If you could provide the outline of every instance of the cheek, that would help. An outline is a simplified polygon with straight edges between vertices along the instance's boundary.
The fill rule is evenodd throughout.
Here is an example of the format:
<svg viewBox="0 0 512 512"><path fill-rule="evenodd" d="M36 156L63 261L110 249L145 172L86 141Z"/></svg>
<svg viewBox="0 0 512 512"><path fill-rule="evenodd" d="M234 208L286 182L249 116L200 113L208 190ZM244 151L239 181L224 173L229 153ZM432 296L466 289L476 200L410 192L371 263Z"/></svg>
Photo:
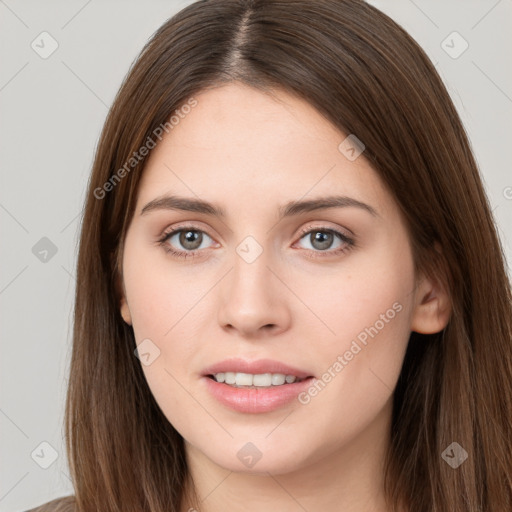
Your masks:
<svg viewBox="0 0 512 512"><path fill-rule="evenodd" d="M303 397L303 403L329 411L335 424L340 421L341 411L354 411L368 419L387 401L395 387L401 368L410 333L414 280L414 269L412 257L407 246L396 243L391 250L385 247L377 253L362 255L343 272L325 282L324 292L310 295L312 309L319 312L322 320L330 329L318 337L314 349L309 351L310 358L317 361L316 369L321 381ZM312 323L309 327L310 338L314 330ZM329 404L336 404L340 406L333 409Z"/></svg>
<svg viewBox="0 0 512 512"><path fill-rule="evenodd" d="M380 337L400 340L406 337L410 319L409 312L414 284L414 268L412 258L406 247L400 250L402 246L397 244L397 248L393 247L371 252L357 254L337 271L326 276L319 275L311 277L296 276L295 283L301 283L300 293L311 308L329 329L323 329L324 335L322 345L328 351L337 351L350 348L350 342L358 337L364 342L369 335L367 329L375 334L375 325ZM311 329L316 320L311 316ZM316 322L316 327L323 326Z"/></svg>
<svg viewBox="0 0 512 512"><path fill-rule="evenodd" d="M124 280L135 336L138 342L145 338L153 338L164 341L172 336L174 326L188 315L205 291L205 278L198 279L195 273L185 270L167 260L164 249L139 250L127 244L124 265Z"/></svg>
<svg viewBox="0 0 512 512"><path fill-rule="evenodd" d="M165 400L165 407L175 411L183 410L182 404L190 399L186 394L181 395L182 386L187 387L192 375L188 370L190 361L196 352L201 326L198 316L208 302L206 297L202 298L211 285L207 285L209 274L190 272L167 261L164 252L156 255L154 250L150 251L139 250L127 241L125 254L124 269L125 286L136 344L141 346L141 352L149 353L150 364L144 364L145 360L141 357L140 362L148 384L158 404Z"/></svg>
<svg viewBox="0 0 512 512"><path fill-rule="evenodd" d="M307 415L319 418L315 430L316 434L327 440L327 448L334 450L341 445L348 443L370 425L391 400L401 368L409 336L409 325L410 305L386 295L376 299L358 318L346 317L345 325L338 324L340 334L335 343L323 346L322 356L324 363L317 379L299 399Z"/></svg>

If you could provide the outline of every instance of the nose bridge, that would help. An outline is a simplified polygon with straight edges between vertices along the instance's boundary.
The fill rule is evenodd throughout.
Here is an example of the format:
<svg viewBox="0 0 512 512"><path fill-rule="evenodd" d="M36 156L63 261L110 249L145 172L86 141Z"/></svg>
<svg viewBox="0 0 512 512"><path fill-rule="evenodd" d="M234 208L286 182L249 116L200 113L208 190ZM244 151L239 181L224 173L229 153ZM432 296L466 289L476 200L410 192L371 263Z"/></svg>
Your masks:
<svg viewBox="0 0 512 512"><path fill-rule="evenodd" d="M272 265L271 251L266 249L253 237L246 237L236 248L236 252L233 257L233 269L222 289L221 305L219 311L219 322L225 326L230 326L245 334L256 333L261 327L272 326L274 330L285 328L289 321L289 312L285 303L286 299L276 287L275 277L271 271Z"/></svg>
<svg viewBox="0 0 512 512"><path fill-rule="evenodd" d="M272 274L268 268L271 264L270 251L266 249L252 237L248 237L238 245L233 263L232 282L231 293L235 295L240 304L248 304L251 302L259 301L268 299L272 285L271 280Z"/></svg>

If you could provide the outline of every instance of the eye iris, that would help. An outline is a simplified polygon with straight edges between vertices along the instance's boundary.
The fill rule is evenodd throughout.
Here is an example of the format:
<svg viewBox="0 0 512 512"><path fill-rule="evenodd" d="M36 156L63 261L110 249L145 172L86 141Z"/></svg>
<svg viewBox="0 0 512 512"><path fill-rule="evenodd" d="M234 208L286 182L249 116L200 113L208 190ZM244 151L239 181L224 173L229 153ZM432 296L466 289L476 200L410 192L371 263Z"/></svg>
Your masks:
<svg viewBox="0 0 512 512"><path fill-rule="evenodd" d="M333 234L331 233L318 231L318 232L311 233L310 238L313 247L321 250L324 249L328 249L332 245L333 239Z"/></svg>
<svg viewBox="0 0 512 512"><path fill-rule="evenodd" d="M180 244L185 248L190 250L194 250L201 246L202 240L202 233L195 231L183 231L180 233L179 240Z"/></svg>

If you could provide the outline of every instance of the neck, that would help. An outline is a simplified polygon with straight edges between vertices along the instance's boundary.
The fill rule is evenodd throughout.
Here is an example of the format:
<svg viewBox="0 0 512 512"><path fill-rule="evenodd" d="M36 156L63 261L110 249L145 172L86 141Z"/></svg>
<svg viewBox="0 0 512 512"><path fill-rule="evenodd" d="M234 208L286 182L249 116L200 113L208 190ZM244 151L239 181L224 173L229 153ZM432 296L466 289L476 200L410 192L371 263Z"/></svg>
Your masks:
<svg viewBox="0 0 512 512"><path fill-rule="evenodd" d="M384 497L384 466L386 451L389 445L392 404L391 399L370 425L348 444L340 447L330 447L329 454L311 463L302 465L290 472L281 474L233 472L219 466L190 444L185 442L189 475L184 495L189 497L193 482L199 501L194 507L190 499L184 499L181 512L218 512L227 510L253 512L272 509L287 512L321 510L325 512L388 512Z"/></svg>

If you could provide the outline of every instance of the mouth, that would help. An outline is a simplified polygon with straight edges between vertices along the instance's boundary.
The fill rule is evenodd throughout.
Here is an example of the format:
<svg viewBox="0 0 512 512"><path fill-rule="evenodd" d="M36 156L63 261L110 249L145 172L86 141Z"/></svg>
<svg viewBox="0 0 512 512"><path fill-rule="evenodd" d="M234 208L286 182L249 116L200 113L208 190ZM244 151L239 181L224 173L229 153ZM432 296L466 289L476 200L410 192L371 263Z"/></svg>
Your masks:
<svg viewBox="0 0 512 512"><path fill-rule="evenodd" d="M207 377L219 383L223 383L232 387L237 388L258 389L273 388L279 386L284 386L295 383L298 383L310 377L301 378L294 375L281 373L266 373L254 374L239 372L221 372L210 375L207 375Z"/></svg>
<svg viewBox="0 0 512 512"><path fill-rule="evenodd" d="M297 398L299 394L310 386L314 376L310 373L274 360L266 360L248 361L236 358L220 362L205 369L202 374L207 392L221 404L235 411L245 413L261 413L270 412L293 403Z"/></svg>

